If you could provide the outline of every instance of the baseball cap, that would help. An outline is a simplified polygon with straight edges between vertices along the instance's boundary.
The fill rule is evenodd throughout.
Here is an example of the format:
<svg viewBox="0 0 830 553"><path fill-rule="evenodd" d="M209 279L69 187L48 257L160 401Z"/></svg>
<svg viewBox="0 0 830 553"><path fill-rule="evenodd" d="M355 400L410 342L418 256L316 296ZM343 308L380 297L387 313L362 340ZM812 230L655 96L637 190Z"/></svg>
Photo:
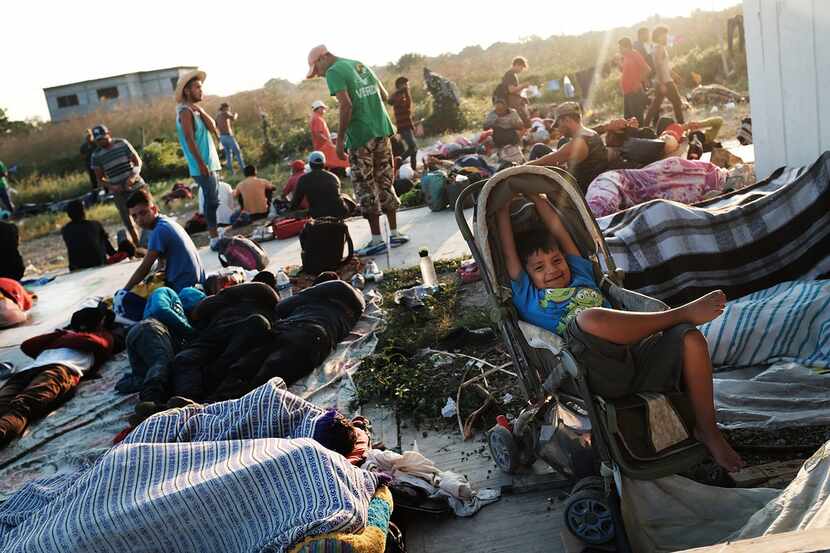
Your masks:
<svg viewBox="0 0 830 553"><path fill-rule="evenodd" d="M297 172L304 171L305 167L305 162L301 160L295 160L291 162L290 166L292 170L292 172Z"/></svg>
<svg viewBox="0 0 830 553"><path fill-rule="evenodd" d="M579 103L573 101L569 101L561 104L556 108L556 119L557 123L562 116L569 115L576 115L581 116L582 112Z"/></svg>
<svg viewBox="0 0 830 553"><path fill-rule="evenodd" d="M315 100L311 105L312 110L315 110L322 107L327 109L327 106L323 101L319 100Z"/></svg>
<svg viewBox="0 0 830 553"><path fill-rule="evenodd" d="M310 79L316 76L316 70L314 64L323 56L329 53L329 52L326 46L321 44L311 49L308 55L308 59L309 71L306 78Z"/></svg>
<svg viewBox="0 0 830 553"><path fill-rule="evenodd" d="M108 128L104 125L98 125L92 128L92 135L94 140L105 137L109 132Z"/></svg>
<svg viewBox="0 0 830 553"><path fill-rule="evenodd" d="M314 165L324 165L326 161L326 158L324 153L320 151L312 151L308 158L308 163Z"/></svg>

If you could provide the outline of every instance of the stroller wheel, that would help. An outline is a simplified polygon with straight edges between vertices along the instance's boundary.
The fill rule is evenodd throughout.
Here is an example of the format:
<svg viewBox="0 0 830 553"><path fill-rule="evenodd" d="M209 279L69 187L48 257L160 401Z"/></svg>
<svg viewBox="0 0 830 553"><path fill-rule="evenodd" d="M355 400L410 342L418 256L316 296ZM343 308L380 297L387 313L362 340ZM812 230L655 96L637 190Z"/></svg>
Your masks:
<svg viewBox="0 0 830 553"><path fill-rule="evenodd" d="M602 492L604 491L604 482L602 477L594 475L595 476L590 476L580 479L573 487L571 491L571 496L584 489L593 489Z"/></svg>
<svg viewBox="0 0 830 553"><path fill-rule="evenodd" d="M519 449L513 434L506 428L497 424L488 431L488 443L491 455L497 466L503 471L509 474L514 473L519 466Z"/></svg>
<svg viewBox="0 0 830 553"><path fill-rule="evenodd" d="M564 515L567 528L578 538L589 545L601 545L611 542L615 537L615 527L614 520L605 495L602 491L591 488L584 488L569 497L566 503Z"/></svg>

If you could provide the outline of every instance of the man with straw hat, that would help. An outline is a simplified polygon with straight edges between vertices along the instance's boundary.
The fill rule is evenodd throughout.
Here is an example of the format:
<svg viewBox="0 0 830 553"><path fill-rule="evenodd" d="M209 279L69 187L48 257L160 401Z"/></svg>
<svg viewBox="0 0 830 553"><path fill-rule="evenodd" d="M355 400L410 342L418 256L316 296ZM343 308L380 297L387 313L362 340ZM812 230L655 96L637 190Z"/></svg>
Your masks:
<svg viewBox="0 0 830 553"><path fill-rule="evenodd" d="M199 104L203 98L202 84L206 77L206 72L199 70L193 70L181 76L178 81L175 92L177 104L176 128L180 144L188 164L190 175L199 186L204 196L204 213L211 239L210 245L213 250L218 242L217 221L216 211L219 205L218 192L218 172L221 166L215 144L210 135L211 133L219 141L219 134L214 120Z"/></svg>
<svg viewBox="0 0 830 553"><path fill-rule="evenodd" d="M396 214L400 203L393 186L394 176L392 151L390 137L395 131L383 102L388 100L387 92L372 70L360 62L334 56L323 44L311 49L308 57L309 71L307 78L325 76L330 94L336 97L339 105L339 124L336 154L341 159L347 159L344 151L348 150L355 195L363 216L369 223L372 235L371 242L354 253L363 256L377 255L386 252L386 243L381 236L380 213L386 214L390 230L390 244L394 247L406 243L409 239L397 230Z"/></svg>

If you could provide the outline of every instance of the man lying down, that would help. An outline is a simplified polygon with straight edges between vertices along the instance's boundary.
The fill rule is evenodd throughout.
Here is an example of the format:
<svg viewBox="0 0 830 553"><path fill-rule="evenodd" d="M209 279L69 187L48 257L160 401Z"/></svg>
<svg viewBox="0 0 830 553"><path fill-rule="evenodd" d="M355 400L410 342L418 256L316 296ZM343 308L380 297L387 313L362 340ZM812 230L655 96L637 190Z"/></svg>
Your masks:
<svg viewBox="0 0 830 553"><path fill-rule="evenodd" d="M319 366L343 338L347 336L364 311L365 302L361 293L343 281L333 279L316 284L292 297L280 301L273 287L262 282L238 284L200 301L188 313L192 327L182 344L155 319L146 319L133 328L126 339L133 373L133 387L120 390L126 393L139 391L142 402L136 408L134 424L150 414L178 404L167 399L181 397L196 401L218 401L239 397L276 376L291 384Z"/></svg>
<svg viewBox="0 0 830 553"><path fill-rule="evenodd" d="M366 527L370 500L381 483L377 475L352 466L343 455L354 449L358 431L340 415L317 407L284 390L284 383L276 377L240 399L203 406L197 404L156 414L137 427L126 439L93 462L68 473L29 483L0 506L0 550L8 553L26 551L105 552L284 551L305 537L334 532L356 533Z"/></svg>

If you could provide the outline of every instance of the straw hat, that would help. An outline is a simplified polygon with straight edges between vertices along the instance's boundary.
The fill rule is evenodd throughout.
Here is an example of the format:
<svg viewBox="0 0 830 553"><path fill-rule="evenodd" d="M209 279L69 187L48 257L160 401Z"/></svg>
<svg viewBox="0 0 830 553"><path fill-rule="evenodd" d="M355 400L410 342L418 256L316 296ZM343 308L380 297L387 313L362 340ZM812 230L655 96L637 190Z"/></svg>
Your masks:
<svg viewBox="0 0 830 553"><path fill-rule="evenodd" d="M204 71L196 69L188 72L180 76L177 83L175 91L175 96L176 102L181 103L183 100L183 90L186 85L195 78L203 82L206 80L206 74Z"/></svg>

